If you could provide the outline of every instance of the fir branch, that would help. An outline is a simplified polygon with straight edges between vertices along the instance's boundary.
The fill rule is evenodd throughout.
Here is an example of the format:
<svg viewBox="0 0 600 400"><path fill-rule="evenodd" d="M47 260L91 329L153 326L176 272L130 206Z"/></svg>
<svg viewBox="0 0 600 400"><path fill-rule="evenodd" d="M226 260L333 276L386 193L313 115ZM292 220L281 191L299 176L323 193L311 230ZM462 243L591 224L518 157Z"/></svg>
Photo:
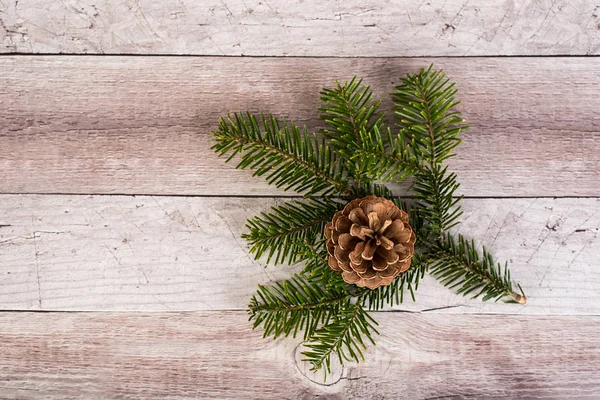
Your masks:
<svg viewBox="0 0 600 400"><path fill-rule="evenodd" d="M355 294L354 287L347 284L342 279L341 274L331 269L328 264L328 260L329 256L324 241L320 241L315 244L305 246L302 255L302 259L305 260L305 266L302 273L306 275L311 281L328 289L339 290L343 289L347 291L351 294Z"/></svg>
<svg viewBox="0 0 600 400"><path fill-rule="evenodd" d="M348 158L352 158L352 150L360 147L361 132L364 130L368 132L374 127L382 124L383 114L378 114L379 101L373 101L370 87L362 85L362 80L355 77L350 81L343 84L336 80L336 87L332 89L325 88L320 92L322 105L319 109L321 113L321 118L331 129L323 129L324 134L331 140L330 144L338 151Z"/></svg>
<svg viewBox="0 0 600 400"><path fill-rule="evenodd" d="M359 186L353 188L352 198L357 198L364 197L370 195L374 195L380 197L384 197L392 200L395 198L392 191L384 185L371 182L366 182Z"/></svg>
<svg viewBox="0 0 600 400"><path fill-rule="evenodd" d="M519 284L520 294L513 290L513 286L507 262L503 268L500 263L496 263L491 255L484 247L481 258L473 242L469 242L462 235L458 235L458 241L452 235L446 234L442 243L428 243L432 251L429 270L432 275L439 279L441 283L450 288L457 289L457 293L466 296L472 294L472 298L483 297L483 302L492 299L496 301L502 298L509 297L511 301L521 304L525 304L526 298Z"/></svg>
<svg viewBox="0 0 600 400"><path fill-rule="evenodd" d="M296 275L289 280L282 282L278 282L269 287L260 285L256 293L251 299L249 306L250 321L254 320L253 329L263 324L264 332L264 338L271 335L276 338L282 335L287 336L291 334L295 337L299 331L303 331L305 340L313 334L321 324L326 324L340 313L342 309L347 308L353 296L343 289L335 290L330 289L326 290L303 275Z"/></svg>
<svg viewBox="0 0 600 400"><path fill-rule="evenodd" d="M360 297L357 304L348 304L344 307L341 307L333 321L316 330L308 339L305 345L309 349L302 353L307 361L313 365L313 370L318 370L324 366L326 374L331 371L331 357L335 352L342 364L345 360L359 362L364 360L363 352L366 348L366 341L376 344L372 337L373 333L379 334L376 328L377 322L362 308Z"/></svg>
<svg viewBox="0 0 600 400"><path fill-rule="evenodd" d="M387 182L399 182L423 170L421 162L412 150L413 145L406 138L402 131L395 138L390 129L382 129L375 125L371 131L361 131L361 147L355 150L354 156L356 160L360 160L362 170L375 179Z"/></svg>
<svg viewBox="0 0 600 400"><path fill-rule="evenodd" d="M336 80L336 86L332 89L325 88L320 92L322 105L319 109L321 113L321 118L331 129L324 128L323 132L331 145L340 156L347 160L347 165L352 175L359 186L364 182L373 180L373 176L367 173L361 160L357 155L357 151L362 148L362 132L370 132L374 129L382 129L384 114L378 111L380 101L372 100L372 92L369 86L364 86L361 79L354 78L342 84Z"/></svg>
<svg viewBox="0 0 600 400"><path fill-rule="evenodd" d="M417 173L413 182L413 187L417 201L416 206L428 230L441 239L444 233L448 231L459 223L458 219L462 214L460 203L462 196L454 196L459 185L456 179L456 174L447 172L447 166L443 167L438 164L426 167L424 171Z"/></svg>
<svg viewBox="0 0 600 400"><path fill-rule="evenodd" d="M400 136L404 135L411 140L413 157L422 163L423 168L416 173L413 187L426 223L433 232L441 239L444 233L457 224L458 217L462 214L459 205L460 198L454 197L458 184L454 173L447 174L447 167L442 166L443 162L454 155L453 150L460 142L458 135L465 128L462 117L454 108L460 103L455 98L456 91L455 84L449 81L443 72L434 70L431 65L427 70L421 69L417 74L409 74L396 89L392 97L396 106L396 114L399 118Z"/></svg>
<svg viewBox="0 0 600 400"><path fill-rule="evenodd" d="M455 97L457 90L454 83L449 80L441 70L433 70L433 64L427 69L421 69L418 73L408 74L396 88L392 97L396 106L395 114L400 118L398 125L403 132L414 140L415 145L413 150L430 164L440 164L447 159L453 156L452 150L462 142L457 136L465 127L460 113L454 109L460 103Z"/></svg>
<svg viewBox="0 0 600 400"><path fill-rule="evenodd" d="M284 120L280 122L272 116L261 116L260 126L255 115L236 113L233 118L221 119L220 128L213 133L216 143L212 148L221 156L229 152L228 163L236 154L241 154L241 160L236 167L242 169L255 169L254 176L264 176L269 183L287 190L292 189L307 196L318 193L324 196L344 193L349 190L344 164L325 143L324 139L318 139L315 134L308 134L305 129L302 135L298 126Z"/></svg>
<svg viewBox="0 0 600 400"><path fill-rule="evenodd" d="M248 233L241 235L251 246L250 253L255 255L256 260L267 253L267 262L273 260L274 264L285 262L292 264L303 259L302 254L305 250L305 246L312 246L318 240L322 238L325 224L330 221L332 216L341 206L338 201L327 198L317 199L313 198L303 202L297 201L291 201L277 207L273 207L270 213L262 213L258 216L248 219L247 223Z"/></svg>
<svg viewBox="0 0 600 400"><path fill-rule="evenodd" d="M458 219L462 213L459 203L462 197L456 197L455 193L459 186L455 173L449 173L443 162L454 155L453 150L460 142L458 135L464 128L462 116L454 109L459 103L455 98L456 93L455 84L450 82L442 71L434 71L431 65L427 70L421 69L417 74L409 74L396 89L393 98L399 120L400 133L399 140L404 135L411 140L411 149L414 159L418 159L423 168L415 172L413 187L417 200L413 214L418 238L421 246L428 247L428 256L433 257L430 266L430 272L447 286L458 289L458 293L467 294L475 292L474 297L483 296L484 300L501 298L507 296L517 302L524 303L527 298L513 291L507 264L503 271L499 264L495 268L492 256L484 249L481 261L474 246L459 236L458 245L448 233L450 229L458 224Z"/></svg>

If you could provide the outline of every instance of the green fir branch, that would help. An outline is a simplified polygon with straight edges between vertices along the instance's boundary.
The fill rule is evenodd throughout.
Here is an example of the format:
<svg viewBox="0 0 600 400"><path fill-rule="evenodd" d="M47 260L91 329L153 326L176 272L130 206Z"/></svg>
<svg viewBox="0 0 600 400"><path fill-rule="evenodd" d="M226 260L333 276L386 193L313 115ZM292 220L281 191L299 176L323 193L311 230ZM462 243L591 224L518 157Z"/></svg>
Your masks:
<svg viewBox="0 0 600 400"><path fill-rule="evenodd" d="M457 293L466 296L470 295L474 298L482 297L482 301L493 300L497 301L503 298L510 298L512 302L523 304L526 302L526 298L519 284L519 294L514 290L507 262L504 266L495 262L492 256L484 247L481 257L473 242L466 240L461 234L456 241L451 234L445 234L444 239L441 243L430 243L432 254L429 270L441 283L450 288L455 289Z"/></svg>
<svg viewBox="0 0 600 400"><path fill-rule="evenodd" d="M455 97L457 91L454 84L440 71L434 70L431 65L428 69L421 69L417 74L408 74L392 95L396 108L395 112L398 117L398 126L400 130L400 137L403 135L410 139L413 158L419 160L424 167L415 173L413 188L424 218L430 230L442 238L444 233L457 224L458 217L462 214L459 204L460 199L454 196L458 186L455 173L447 173L447 167L442 166L443 162L454 155L453 150L462 141L457 137L465 127L460 113L454 109L460 103Z"/></svg>
<svg viewBox="0 0 600 400"><path fill-rule="evenodd" d="M345 283L340 273L333 270L329 267L328 262L329 257L324 240L312 245L305 246L301 256L305 262L305 266L302 272L304 274L313 282L322 286L328 289L338 290L343 289L348 291L349 293L354 294L357 292L354 287Z"/></svg>
<svg viewBox="0 0 600 400"><path fill-rule="evenodd" d="M273 117L261 115L260 124L255 116L249 113L245 114L237 113L225 119L222 117L219 130L213 133L216 143L212 147L221 157L229 152L228 162L241 153L241 160L236 167L242 169L254 169L254 176L265 176L267 182L285 190L294 190L307 196L319 193L323 196L346 193L349 189L344 165L336 154L325 144L325 140L305 131L301 133L299 128L291 122L279 121Z"/></svg>
<svg viewBox="0 0 600 400"><path fill-rule="evenodd" d="M458 219L462 214L460 203L463 197L454 195L459 187L455 173L448 173L447 166L443 166L436 164L428 167L423 171L415 174L412 187L415 193L416 201L416 205L429 231L441 238L445 232L447 232L459 223Z"/></svg>
<svg viewBox="0 0 600 400"><path fill-rule="evenodd" d="M392 97L396 107L395 114L399 117L398 126L407 136L414 140L413 151L430 164L438 164L455 155L451 151L462 142L458 137L459 133L467 127L463 125L464 120L459 112L454 109L461 103L455 97L457 90L454 83L449 80L441 70L434 70L432 65L427 69L422 69L417 73L407 75L395 89Z"/></svg>
<svg viewBox="0 0 600 400"><path fill-rule="evenodd" d="M360 160L362 170L375 179L385 182L399 182L423 170L423 167L419 158L414 155L411 144L406 138L402 131L395 138L390 128L385 129L375 126L371 131L361 131L361 147L355 151L355 159Z"/></svg>
<svg viewBox="0 0 600 400"><path fill-rule="evenodd" d="M325 224L330 221L333 214L343 205L334 199L326 198L317 199L313 198L304 201L291 201L277 207L273 207L270 213L263 213L247 220L247 227L249 231L241 236L251 245L250 252L257 259L267 254L267 263L272 260L275 265L284 262L292 264L304 259L302 255L308 246L314 245L317 240L322 239Z"/></svg>
<svg viewBox="0 0 600 400"><path fill-rule="evenodd" d="M358 198L365 197L369 195L372 195L380 197L384 197L392 200L395 198L393 192L389 188L384 185L376 183L370 182L364 182L362 185L354 187L352 195L353 198Z"/></svg>
<svg viewBox="0 0 600 400"><path fill-rule="evenodd" d="M354 304L348 303L341 307L334 319L317 330L308 338L305 344L307 350L302 353L306 358L304 360L310 362L315 370L325 367L326 374L331 372L331 359L336 353L340 362L349 361L359 362L364 360L363 352L367 347L367 342L376 345L371 335L379 333L375 327L378 323L363 309L360 297L359 302Z"/></svg>
<svg viewBox="0 0 600 400"><path fill-rule="evenodd" d="M349 171L359 186L364 182L373 180L372 176L367 173L358 152L362 147L362 132L370 132L374 129L382 129L384 114L378 111L380 102L372 99L372 92L369 86L364 86L361 79L354 78L342 84L336 80L336 86L332 89L326 88L321 91L321 118L329 128L322 129L325 136L336 153L346 159Z"/></svg>
<svg viewBox="0 0 600 400"><path fill-rule="evenodd" d="M302 275L295 275L291 279L268 286L259 285L257 292L251 299L249 306L250 321L254 321L253 326L254 330L262 324L264 331L264 337L271 336L275 338L292 334L294 338L298 332L302 332L305 340L315 333L320 326L336 318L339 313L351 304L352 295L343 289L333 290L324 288Z"/></svg>
<svg viewBox="0 0 600 400"><path fill-rule="evenodd" d="M475 292L475 297L482 296L484 300L501 298L508 296L518 302L525 301L525 296L513 292L508 267L494 267L492 256L484 249L481 262L476 250L461 235L457 246L448 231L459 223L458 219L463 214L459 203L463 196L457 197L456 192L459 186L455 173L449 173L445 161L454 155L453 150L460 144L459 133L465 128L462 117L455 107L459 104L455 97L457 91L454 84L440 71L433 70L431 65L428 69L421 69L417 74L408 74L392 95L396 108L396 113L400 130L399 141L404 136L411 140L410 151L422 168L414 172L413 188L416 199L411 219L418 236L417 245L426 250L424 256L430 258L430 272L444 284L452 288L458 288L458 293L467 294Z"/></svg>

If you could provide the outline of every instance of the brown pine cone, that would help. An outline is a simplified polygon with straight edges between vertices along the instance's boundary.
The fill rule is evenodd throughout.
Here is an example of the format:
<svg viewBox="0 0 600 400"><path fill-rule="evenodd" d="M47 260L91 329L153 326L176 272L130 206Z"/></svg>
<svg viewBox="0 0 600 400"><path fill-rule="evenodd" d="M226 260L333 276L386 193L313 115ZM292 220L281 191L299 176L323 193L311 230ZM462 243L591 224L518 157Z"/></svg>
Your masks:
<svg viewBox="0 0 600 400"><path fill-rule="evenodd" d="M389 284L401 273L409 268L413 254L416 237L409 224L407 213L401 210L391 201L382 197L368 196L361 199L356 199L347 204L343 210L336 213L331 222L326 225L325 229L326 243L329 255L329 265L333 270L342 271L342 276L345 282L372 289Z"/></svg>

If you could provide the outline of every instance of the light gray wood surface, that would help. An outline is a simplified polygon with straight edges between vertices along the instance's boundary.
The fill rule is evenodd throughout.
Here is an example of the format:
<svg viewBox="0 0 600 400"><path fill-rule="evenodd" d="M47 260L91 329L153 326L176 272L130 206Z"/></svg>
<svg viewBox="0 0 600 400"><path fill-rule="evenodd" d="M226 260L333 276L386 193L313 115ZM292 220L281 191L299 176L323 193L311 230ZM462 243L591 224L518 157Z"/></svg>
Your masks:
<svg viewBox="0 0 600 400"><path fill-rule="evenodd" d="M41 53L243 55L268 56L430 56L513 55L596 55L600 53L599 4L593 0L487 0L472 2L461 0L432 1L412 0L395 1L359 0L250 1L238 0L67 0L57 1L35 0L1 0L0 5L0 52Z"/></svg>
<svg viewBox="0 0 600 400"><path fill-rule="evenodd" d="M381 335L376 346L367 351L367 362L360 364L349 364L337 370L327 386L316 383L314 377L305 375L295 356L300 339L284 339L277 342L261 339L259 332L252 332L244 312L216 312L135 314L125 313L0 313L0 340L3 346L0 362L0 397L36 399L56 398L67 399L143 398L296 399L328 398L343 399L534 398L538 399L595 398L600 391L600 347L597 340L600 324L599 317L588 317L583 324L580 317L452 315L442 318L435 314L375 313Z"/></svg>
<svg viewBox="0 0 600 400"><path fill-rule="evenodd" d="M600 64L597 57L530 57L551 55L600 56L600 4L594 0L368 1L198 0L0 0L0 399L215 398L305 399L588 398L600 398L600 298L600 112ZM216 158L210 150L210 131L217 127L219 116L235 111L271 112L317 129L318 90L334 81L362 75L389 107L388 94L401 76L433 62L458 83L462 111L471 127L450 166L459 176L465 214L457 231L475 239L508 264L529 297L526 306L497 304L465 299L426 277L417 292L417 299L376 315L382 333L363 364L338 365L325 385L300 360L298 339L263 340L261 331L252 331L244 310L257 284L287 278L298 266L265 267L264 261L254 261L240 236L247 218L287 200L287 194ZM407 185L397 185L394 192L404 194Z"/></svg>
<svg viewBox="0 0 600 400"><path fill-rule="evenodd" d="M145 311L245 309L257 285L288 277L293 269L286 266L267 267L249 257L246 243L240 238L246 219L284 201L280 199L120 196L64 196L4 195L0 198L0 253L3 261L0 267L0 309L19 310L119 310ZM417 302L407 301L396 309L411 310L450 307L439 312L465 313L552 314L600 314L600 273L598 269L600 238L600 199L465 199L463 223L457 231L475 239L509 264L514 278L521 283L528 297L527 306L488 303L464 298L441 286L433 278L426 278L417 292Z"/></svg>
<svg viewBox="0 0 600 400"><path fill-rule="evenodd" d="M334 78L347 79L354 75L363 76L386 106L390 106L389 95L400 76L433 62L458 82L464 115L472 128L463 135L464 142L450 166L459 174L462 194L469 196L600 196L600 119L597 82L600 76L600 63L594 58L448 58L426 59L342 59L103 57L12 57L0 57L0 193L91 193L221 195L283 195L282 191L270 187L260 179L250 179L251 172L233 170L233 165L226 165L210 151L210 131L217 128L219 116L238 110L269 112L315 127L319 125L317 109L320 88L333 84Z"/></svg>

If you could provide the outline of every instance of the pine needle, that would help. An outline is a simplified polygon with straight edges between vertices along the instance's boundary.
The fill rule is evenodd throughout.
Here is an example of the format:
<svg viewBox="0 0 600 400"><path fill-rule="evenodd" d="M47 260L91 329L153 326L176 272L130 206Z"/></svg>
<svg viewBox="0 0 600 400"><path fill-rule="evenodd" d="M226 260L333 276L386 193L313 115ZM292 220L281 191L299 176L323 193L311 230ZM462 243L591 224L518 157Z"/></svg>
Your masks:
<svg viewBox="0 0 600 400"><path fill-rule="evenodd" d="M231 161L237 154L241 154L241 160L235 167L241 169L254 169L254 176L264 176L268 183L285 190L294 190L307 196L318 193L323 196L346 193L349 189L344 164L325 143L324 139L319 139L315 134L301 133L297 126L284 120L280 121L271 116L266 117L261 115L261 124L253 114L236 114L221 119L220 129L212 133L217 143L211 147L221 156L228 154L227 162Z"/></svg>

